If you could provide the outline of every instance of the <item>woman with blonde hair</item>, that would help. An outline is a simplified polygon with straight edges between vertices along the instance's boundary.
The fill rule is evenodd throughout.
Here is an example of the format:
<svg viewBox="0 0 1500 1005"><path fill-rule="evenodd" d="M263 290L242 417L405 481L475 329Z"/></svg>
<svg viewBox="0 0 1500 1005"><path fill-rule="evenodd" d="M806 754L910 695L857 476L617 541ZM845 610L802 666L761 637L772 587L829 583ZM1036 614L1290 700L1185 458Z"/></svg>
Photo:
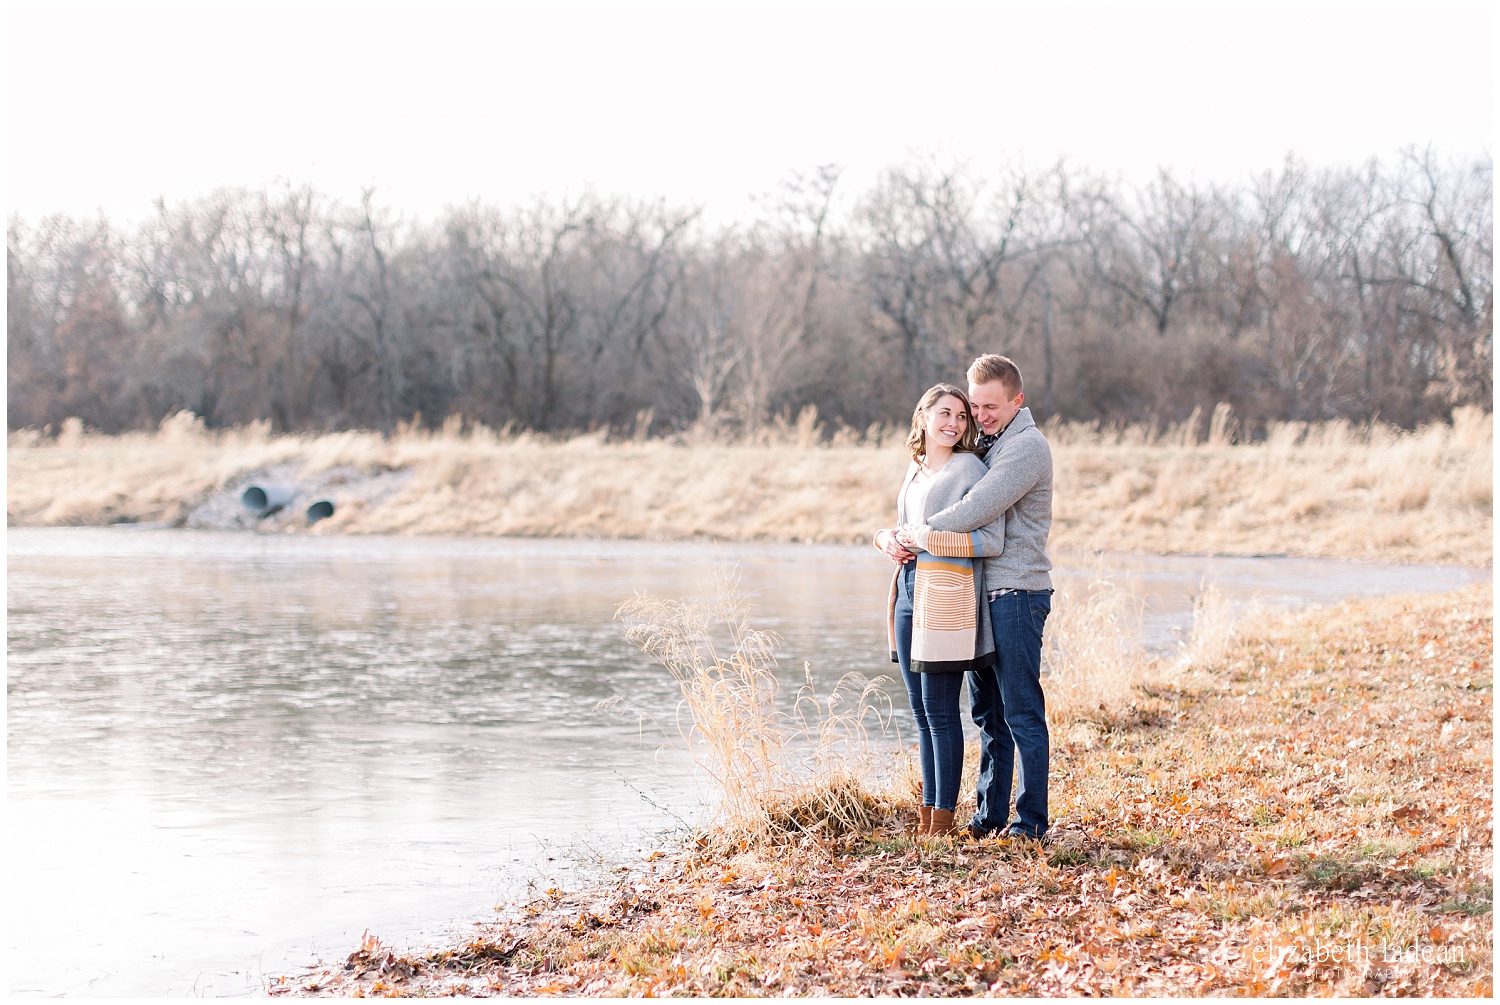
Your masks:
<svg viewBox="0 0 1500 1005"><path fill-rule="evenodd" d="M970 534L934 531L926 528L926 517L957 502L988 470L975 450L978 430L965 392L953 384L936 384L922 395L915 409L907 445L911 461L897 497L897 527L877 531L873 544L898 564L890 589L887 619L892 661L900 664L917 728L923 790L916 834L951 834L962 770L964 742L959 698L965 671L983 669L995 663L995 653L978 558L1003 546L1003 519ZM914 543L910 550L898 537L898 530Z"/></svg>

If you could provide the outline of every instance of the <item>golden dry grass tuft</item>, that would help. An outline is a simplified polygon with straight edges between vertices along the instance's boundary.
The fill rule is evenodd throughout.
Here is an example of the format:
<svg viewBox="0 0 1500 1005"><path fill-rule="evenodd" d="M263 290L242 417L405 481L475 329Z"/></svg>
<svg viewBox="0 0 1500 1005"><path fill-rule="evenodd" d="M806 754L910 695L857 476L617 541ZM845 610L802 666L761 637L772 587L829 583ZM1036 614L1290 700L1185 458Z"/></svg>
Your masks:
<svg viewBox="0 0 1500 1005"><path fill-rule="evenodd" d="M1129 705L1140 687L1151 683L1162 671L1159 661L1148 656L1141 643L1141 600L1098 572L1082 587L1064 582L1056 591L1044 634L1045 688L1049 726L1066 734L1071 726L1103 723Z"/></svg>
<svg viewBox="0 0 1500 1005"><path fill-rule="evenodd" d="M808 423L764 430L751 439L727 441L690 433L673 439L609 441L603 433L560 438L468 425L454 418L436 432L405 427L388 436L363 431L272 437L264 426L213 432L182 412L153 434L95 435L70 422L54 437L27 429L10 433L8 522L13 525L82 525L132 521L177 523L212 495L274 465L292 465L309 481L333 471L410 471L412 478L377 506L352 502L314 532L863 542L893 520L894 498L906 460L897 438L880 428L821 439ZM1221 414L1208 441L1199 443L1188 428L1058 426L1048 430L1056 463L1052 549L1262 554L1484 565L1492 562L1492 415L1473 408L1455 410L1452 421L1407 433L1380 425L1283 423L1261 443L1232 443L1232 418Z"/></svg>
<svg viewBox="0 0 1500 1005"><path fill-rule="evenodd" d="M886 678L868 681L858 674L847 674L827 697L818 694L807 667L804 682L790 700L784 700L776 658L777 636L751 626L748 601L738 588L737 569L721 565L707 598L668 600L639 594L622 604L617 614L629 639L669 671L682 689L678 728L696 764L713 781L716 818L699 840L735 846L759 844L791 834L842 834L867 831L883 817L882 802L867 786L882 774L890 782L891 773L878 771L890 705L882 686Z"/></svg>
<svg viewBox="0 0 1500 1005"><path fill-rule="evenodd" d="M1053 763L1054 829L1047 844L1010 840L912 842L890 823L873 833L801 837L749 848L710 847L651 861L613 886L544 897L457 947L408 958L361 946L349 963L273 981L271 994L835 995L1214 996L1487 996L1493 993L1493 594L1488 584L1445 595L1393 597L1256 617L1241 624L1215 660L1202 653L1190 678L1136 696L1142 714L1112 723L1089 744L1058 742Z"/></svg>

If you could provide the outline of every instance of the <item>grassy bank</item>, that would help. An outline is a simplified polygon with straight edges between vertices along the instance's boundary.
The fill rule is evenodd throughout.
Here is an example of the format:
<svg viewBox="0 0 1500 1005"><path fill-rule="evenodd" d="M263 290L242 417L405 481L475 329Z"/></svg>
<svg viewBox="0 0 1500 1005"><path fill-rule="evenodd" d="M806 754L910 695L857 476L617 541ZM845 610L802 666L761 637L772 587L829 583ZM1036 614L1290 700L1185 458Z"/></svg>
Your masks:
<svg viewBox="0 0 1500 1005"><path fill-rule="evenodd" d="M1089 717L1080 710L1054 746L1053 835L1048 843L907 838L902 829L912 807L892 799L872 829L737 845L705 840L697 850L645 863L613 885L571 894L555 891L458 944L422 955L399 955L371 936L341 963L271 983L273 994L865 995L1314 994L1472 995L1492 992L1492 591L1487 585L1448 595L1386 598L1266 617L1231 636L1173 684L1135 689L1126 702Z"/></svg>
<svg viewBox="0 0 1500 1005"><path fill-rule="evenodd" d="M8 523L13 526L157 522L198 525L210 502L266 474L306 483L339 503L339 511L314 532L862 542L893 519L894 496L906 461L897 435L889 431L821 438L812 424L769 431L753 442L609 441L600 434L559 440L450 425L439 433L406 430L389 437L367 432L275 437L256 427L214 433L179 415L157 433L99 437L71 425L55 437L24 430L9 435ZM1056 486L1052 549L1297 555L1410 562L1489 564L1492 559L1492 422L1490 414L1460 409L1453 422L1406 433L1380 426L1283 424L1261 443L1233 444L1223 434L1201 443L1186 429L1054 427Z"/></svg>

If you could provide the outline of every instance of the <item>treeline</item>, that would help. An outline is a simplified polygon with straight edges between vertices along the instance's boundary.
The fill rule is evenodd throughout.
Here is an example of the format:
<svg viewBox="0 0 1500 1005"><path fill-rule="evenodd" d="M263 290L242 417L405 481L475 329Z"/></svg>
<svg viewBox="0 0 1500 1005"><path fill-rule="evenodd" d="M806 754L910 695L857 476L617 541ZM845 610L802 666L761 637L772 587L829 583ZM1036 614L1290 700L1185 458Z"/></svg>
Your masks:
<svg viewBox="0 0 1500 1005"><path fill-rule="evenodd" d="M814 404L822 418L855 427L905 419L920 389L939 379L957 380L973 355L992 350L1016 357L1027 377L1028 400L1041 419L1175 422L1228 401L1251 435L1268 420L1379 419L1409 427L1492 398L1492 161L1454 164L1412 150L1393 163L1317 172L1295 162L1239 188L1197 184L1166 173L1138 188L1066 166L988 174L922 162L887 172L869 192L844 193L832 168L794 179L754 223L712 230L687 209L594 196L514 210L468 204L431 223L406 220L366 198L343 205L306 188L224 193L159 212L133 232L79 219L11 220L8 229L8 425L40 427L73 416L105 432L147 427L184 408L217 427L265 419L282 431L439 422L449 415L537 429L746 430Z"/></svg>

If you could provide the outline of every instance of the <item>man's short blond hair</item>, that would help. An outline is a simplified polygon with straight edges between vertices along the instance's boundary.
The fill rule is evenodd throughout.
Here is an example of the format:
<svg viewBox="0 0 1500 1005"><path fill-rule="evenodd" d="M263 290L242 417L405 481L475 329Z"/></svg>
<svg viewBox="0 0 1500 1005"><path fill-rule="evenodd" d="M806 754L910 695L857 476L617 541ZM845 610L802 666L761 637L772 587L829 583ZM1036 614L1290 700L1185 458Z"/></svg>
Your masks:
<svg viewBox="0 0 1500 1005"><path fill-rule="evenodd" d="M1013 397L1023 392L1024 388L1021 373L1015 363L1007 357L995 354L985 354L976 358L970 365L967 371L967 377L971 384L982 384L1000 380L1005 386L1009 397Z"/></svg>

